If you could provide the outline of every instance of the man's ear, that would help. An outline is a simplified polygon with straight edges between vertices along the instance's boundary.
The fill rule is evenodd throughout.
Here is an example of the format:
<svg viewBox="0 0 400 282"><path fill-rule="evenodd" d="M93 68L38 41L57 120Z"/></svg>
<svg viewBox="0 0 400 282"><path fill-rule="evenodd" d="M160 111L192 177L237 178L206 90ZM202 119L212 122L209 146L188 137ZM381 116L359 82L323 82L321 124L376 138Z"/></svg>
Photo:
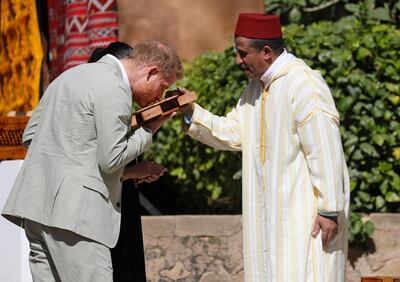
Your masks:
<svg viewBox="0 0 400 282"><path fill-rule="evenodd" d="M265 45L262 49L263 54L264 52L264 57L266 60L270 60L272 58L273 52L273 51L269 46Z"/></svg>
<svg viewBox="0 0 400 282"><path fill-rule="evenodd" d="M149 80L151 76L158 74L159 70L158 71L158 67L154 66L150 66L152 67L149 67L147 74L147 81Z"/></svg>

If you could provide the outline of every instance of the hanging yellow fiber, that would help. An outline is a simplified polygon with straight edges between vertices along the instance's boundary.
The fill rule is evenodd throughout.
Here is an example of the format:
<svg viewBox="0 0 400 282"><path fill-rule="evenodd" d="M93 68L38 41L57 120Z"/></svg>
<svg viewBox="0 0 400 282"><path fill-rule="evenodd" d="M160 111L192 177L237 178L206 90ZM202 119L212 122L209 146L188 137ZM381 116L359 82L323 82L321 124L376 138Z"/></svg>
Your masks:
<svg viewBox="0 0 400 282"><path fill-rule="evenodd" d="M0 115L4 115L10 111L30 111L38 104L39 96L40 72L43 55L36 11L35 0L1 0L0 3L0 73Z"/></svg>

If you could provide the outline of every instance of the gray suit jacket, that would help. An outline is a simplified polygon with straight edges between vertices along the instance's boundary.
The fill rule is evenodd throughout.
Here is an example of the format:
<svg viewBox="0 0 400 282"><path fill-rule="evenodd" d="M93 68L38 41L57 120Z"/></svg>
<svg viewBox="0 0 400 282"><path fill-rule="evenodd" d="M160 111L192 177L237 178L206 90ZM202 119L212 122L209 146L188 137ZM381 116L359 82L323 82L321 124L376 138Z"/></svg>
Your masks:
<svg viewBox="0 0 400 282"><path fill-rule="evenodd" d="M22 219L26 218L46 225L66 229L99 242L109 247L114 247L118 239L120 224L121 177L125 165L149 148L153 136L141 128L132 133L130 128L132 99L131 90L123 80L121 72L117 64L112 58L104 57L96 63L84 64L66 71L51 83L34 112L24 132L23 139L24 144L30 144L26 158L2 212L3 216L18 225L22 226Z"/></svg>

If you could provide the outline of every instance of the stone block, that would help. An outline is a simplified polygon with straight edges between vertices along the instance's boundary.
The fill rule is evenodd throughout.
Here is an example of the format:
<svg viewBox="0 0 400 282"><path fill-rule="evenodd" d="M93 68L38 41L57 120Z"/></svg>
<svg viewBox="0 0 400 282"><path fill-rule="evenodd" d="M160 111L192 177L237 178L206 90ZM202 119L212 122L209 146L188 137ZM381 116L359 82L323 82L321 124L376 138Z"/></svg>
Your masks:
<svg viewBox="0 0 400 282"><path fill-rule="evenodd" d="M226 281L233 282L243 281L242 238L241 215L203 215L189 216L183 215L181 216L147 216L142 218L146 261L146 273L148 282L171 281L192 282L222 282ZM366 250L349 246L349 259L347 263L347 282L361 282L361 277L372 276L400 276L400 214L370 214L368 218L374 222L376 230Z"/></svg>

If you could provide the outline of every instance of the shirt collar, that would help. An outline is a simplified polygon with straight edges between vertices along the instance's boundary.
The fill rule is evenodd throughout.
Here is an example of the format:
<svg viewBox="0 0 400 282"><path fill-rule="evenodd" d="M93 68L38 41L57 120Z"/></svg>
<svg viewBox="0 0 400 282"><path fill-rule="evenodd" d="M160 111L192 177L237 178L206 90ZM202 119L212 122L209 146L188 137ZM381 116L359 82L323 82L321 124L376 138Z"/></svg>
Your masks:
<svg viewBox="0 0 400 282"><path fill-rule="evenodd" d="M284 49L283 53L280 55L278 57L267 70L262 76L260 79L264 86L268 87L269 85L273 80L275 76L279 74L280 71L283 67L285 65L296 58L295 56L289 53Z"/></svg>
<svg viewBox="0 0 400 282"><path fill-rule="evenodd" d="M121 71L123 80L130 88L130 85L127 73L123 65L119 59L114 56L110 54L105 55L111 58L116 61Z"/></svg>

